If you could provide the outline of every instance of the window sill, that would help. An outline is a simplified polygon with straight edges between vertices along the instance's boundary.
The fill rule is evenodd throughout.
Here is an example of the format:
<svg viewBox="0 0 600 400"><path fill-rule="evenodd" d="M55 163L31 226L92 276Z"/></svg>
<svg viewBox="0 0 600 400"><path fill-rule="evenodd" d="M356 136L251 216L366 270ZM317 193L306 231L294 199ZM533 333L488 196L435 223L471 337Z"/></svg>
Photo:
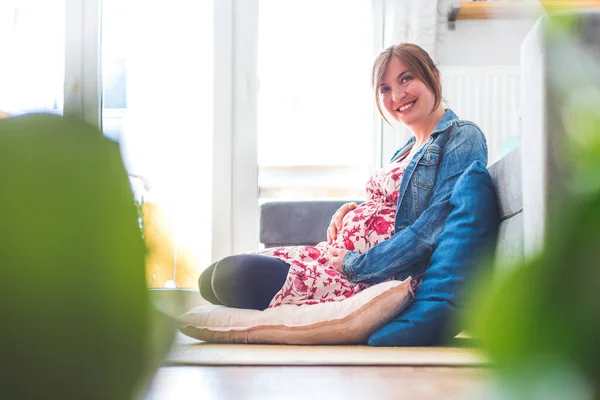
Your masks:
<svg viewBox="0 0 600 400"><path fill-rule="evenodd" d="M153 305L162 312L174 318L176 318L188 311L196 307L203 305L210 305L200 295L198 289L192 288L173 289L155 288L149 288L150 298Z"/></svg>

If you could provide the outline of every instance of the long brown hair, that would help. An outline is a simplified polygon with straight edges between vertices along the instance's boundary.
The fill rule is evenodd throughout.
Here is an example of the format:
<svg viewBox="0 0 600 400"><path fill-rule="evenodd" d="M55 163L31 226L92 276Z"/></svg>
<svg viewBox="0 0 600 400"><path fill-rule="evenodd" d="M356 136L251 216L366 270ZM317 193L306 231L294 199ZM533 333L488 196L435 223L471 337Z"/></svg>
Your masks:
<svg viewBox="0 0 600 400"><path fill-rule="evenodd" d="M413 73L419 79L434 93L435 103L432 111L436 109L440 104L442 100L442 91L439 79L439 71L435 64L427 52L417 45L409 43L402 43L397 45L391 46L381 52L375 60L372 72L372 83L377 109L386 122L390 123L386 117L381 107L378 87L382 79L386 69L393 56L396 57L405 64L406 64Z"/></svg>

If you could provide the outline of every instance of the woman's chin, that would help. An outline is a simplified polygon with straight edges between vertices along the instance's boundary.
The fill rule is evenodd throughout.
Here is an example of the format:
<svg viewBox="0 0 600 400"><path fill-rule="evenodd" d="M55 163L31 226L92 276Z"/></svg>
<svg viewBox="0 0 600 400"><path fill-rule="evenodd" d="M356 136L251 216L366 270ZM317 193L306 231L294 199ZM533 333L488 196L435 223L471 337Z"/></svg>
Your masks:
<svg viewBox="0 0 600 400"><path fill-rule="evenodd" d="M410 128L414 125L415 125L418 120L418 119L411 115L405 115L399 117L398 121L404 125Z"/></svg>

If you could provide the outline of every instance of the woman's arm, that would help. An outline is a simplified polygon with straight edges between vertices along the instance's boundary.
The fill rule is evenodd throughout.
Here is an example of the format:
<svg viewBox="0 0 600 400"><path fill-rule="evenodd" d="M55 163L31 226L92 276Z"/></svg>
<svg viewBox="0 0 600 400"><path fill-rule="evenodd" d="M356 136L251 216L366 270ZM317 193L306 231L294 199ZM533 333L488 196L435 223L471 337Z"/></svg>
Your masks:
<svg viewBox="0 0 600 400"><path fill-rule="evenodd" d="M444 152L438 168L436 182L429 207L424 211L413 224L396 233L389 239L376 245L363 254L348 252L344 257L342 263L342 270L349 280L356 282L375 283L381 282L395 275L396 279L403 280L410 276L418 276L427 268L433 249L434 241L443 228L446 219L452 209L449 200L457 178L475 161L480 161L487 166L487 148L484 136L478 128L470 124L466 124L456 128L444 148Z"/></svg>

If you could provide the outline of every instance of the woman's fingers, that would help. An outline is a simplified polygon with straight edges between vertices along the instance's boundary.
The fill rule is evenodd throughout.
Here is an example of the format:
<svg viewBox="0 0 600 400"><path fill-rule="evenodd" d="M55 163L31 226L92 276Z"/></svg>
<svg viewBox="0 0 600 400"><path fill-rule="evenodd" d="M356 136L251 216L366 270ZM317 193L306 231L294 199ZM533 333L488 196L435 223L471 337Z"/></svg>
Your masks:
<svg viewBox="0 0 600 400"><path fill-rule="evenodd" d="M343 219L346 214L357 207L357 203L351 202L343 205L338 209L332 217L329 228L327 230L327 241L330 245L337 238L337 234L342 228Z"/></svg>
<svg viewBox="0 0 600 400"><path fill-rule="evenodd" d="M347 212L347 204L344 204L338 209L334 215L333 222L335 226L338 231L341 230L341 225L343 218Z"/></svg>
<svg viewBox="0 0 600 400"><path fill-rule="evenodd" d="M335 225L338 231L341 230L343 217L346 214L340 214L336 217L335 221Z"/></svg>
<svg viewBox="0 0 600 400"><path fill-rule="evenodd" d="M338 231L341 230L342 226L342 221L346 214L357 207L357 203L353 202L349 203L347 203L342 206L335 215L337 215L335 219L335 223Z"/></svg>
<svg viewBox="0 0 600 400"><path fill-rule="evenodd" d="M336 227L334 221L332 221L328 229L327 230L327 235L328 243L330 244L335 240L337 236L337 232Z"/></svg>
<svg viewBox="0 0 600 400"><path fill-rule="evenodd" d="M332 222L330 228L329 227L331 234L330 232L331 240L334 241L337 237L337 228L334 222Z"/></svg>
<svg viewBox="0 0 600 400"><path fill-rule="evenodd" d="M331 263L331 267L337 271L343 274L342 263L343 259L348 251L344 249L340 249L334 248L335 249L331 249L331 260L330 258Z"/></svg>

